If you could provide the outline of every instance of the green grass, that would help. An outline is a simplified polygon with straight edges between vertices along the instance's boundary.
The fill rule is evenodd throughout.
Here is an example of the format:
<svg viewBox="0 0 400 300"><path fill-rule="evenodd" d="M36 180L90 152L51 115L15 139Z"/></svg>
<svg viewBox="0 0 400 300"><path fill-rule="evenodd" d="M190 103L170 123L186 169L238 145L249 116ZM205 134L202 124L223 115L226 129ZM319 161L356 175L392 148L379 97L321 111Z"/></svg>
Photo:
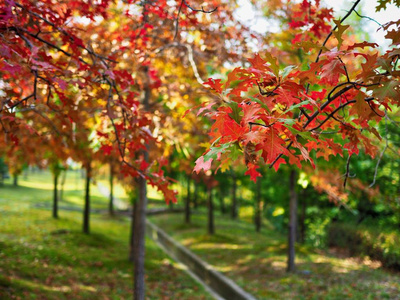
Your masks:
<svg viewBox="0 0 400 300"><path fill-rule="evenodd" d="M228 217L216 215L216 235L210 237L206 232L206 216L204 212L192 215L192 223L188 225L183 223L183 216L177 216L163 215L151 217L151 220L198 255L259 299L400 299L400 274L391 273L380 268L379 263L361 259L340 257L329 252L315 251L308 247L298 245L297 252L297 272L293 274L286 273L286 255L287 247L286 238L275 232L270 224L266 224L260 233L255 232L254 225L243 221L232 222Z"/></svg>
<svg viewBox="0 0 400 300"><path fill-rule="evenodd" d="M8 183L0 188L0 299L132 299L132 265L127 261L128 251L129 222L126 218L110 217L105 214L91 214L91 235L82 234L82 213L78 211L59 209L59 220L51 219L52 184L51 175L46 172L29 175L29 180L19 179L20 187L13 187ZM204 290L185 273L150 240L146 240L146 283L147 299L211 299ZM83 208L83 180L74 173L70 173L65 188L64 199L60 206ZM107 210L108 199L99 194L96 188L92 186L93 198L93 207L100 210Z"/></svg>

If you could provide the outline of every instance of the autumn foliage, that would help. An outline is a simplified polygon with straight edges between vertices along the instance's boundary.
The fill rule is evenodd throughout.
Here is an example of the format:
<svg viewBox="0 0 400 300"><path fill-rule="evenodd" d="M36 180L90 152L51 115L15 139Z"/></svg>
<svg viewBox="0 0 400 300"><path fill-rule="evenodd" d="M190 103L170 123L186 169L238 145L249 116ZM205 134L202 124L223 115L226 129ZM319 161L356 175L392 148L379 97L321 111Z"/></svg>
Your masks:
<svg viewBox="0 0 400 300"><path fill-rule="evenodd" d="M377 152L376 141L382 139L375 127L393 107L398 107L400 98L398 61L399 57L399 31L400 21L388 23L382 26L387 38L392 40L391 47L382 54L375 43L363 41L358 42L346 35L349 26L345 25L346 19L357 8L358 0L342 20L333 20L335 26L331 26L332 10L320 7L319 1L304 1L293 6L287 34L292 36L291 48L286 51L274 48L253 56L245 67L238 67L231 71L225 80L211 78L205 83L215 94L214 100L205 107L203 113L214 120L210 133L212 146L196 162L195 171L209 170L214 161L223 166L240 157L237 153L243 151L247 168L247 172L254 181L261 175L257 170L261 161L276 169L283 164L295 165L300 168L305 161L315 168L315 162L319 157L329 160L331 156L347 156L358 155L361 148L373 158Z"/></svg>

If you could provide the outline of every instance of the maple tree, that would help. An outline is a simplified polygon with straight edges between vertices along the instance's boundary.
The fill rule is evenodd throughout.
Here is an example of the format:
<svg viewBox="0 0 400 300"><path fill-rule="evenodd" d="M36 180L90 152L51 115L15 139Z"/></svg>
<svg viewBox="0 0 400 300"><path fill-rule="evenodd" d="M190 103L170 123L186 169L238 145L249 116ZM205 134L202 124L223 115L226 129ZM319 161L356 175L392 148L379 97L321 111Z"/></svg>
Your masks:
<svg viewBox="0 0 400 300"><path fill-rule="evenodd" d="M96 1L74 0L66 1L0 0L0 69L2 84L0 124L8 160L17 159L19 151L38 153L44 148L32 146L32 142L44 138L54 149L55 158L65 158L58 144L68 145L70 157L83 164L87 171L87 186L84 230L89 232L89 186L94 161L114 160L121 175L135 177L140 195L135 212L135 242L138 247L135 264L136 298L144 298L144 230L147 182L156 187L164 194L166 202L176 201L176 192L170 188L164 169L174 148L186 158L181 167L187 174L192 167L188 160L199 153L192 146L203 141L199 133L203 126L190 111L183 120L179 117L189 108L196 107L208 97L201 84L210 87L215 96L199 110L199 114L205 114L213 120L209 150L196 161L195 171L210 170L212 162L221 161L219 169L225 171L244 153L247 172L254 181L261 175L257 170L261 160L277 168L282 164L301 166L305 160L314 165L318 157L329 159L331 155L344 155L343 148L351 156L357 154L361 147L372 156L377 152L373 139L381 137L374 127L391 107L398 106L399 84L397 61L399 54L398 22L387 23L383 27L393 47L381 55L373 42L355 43L346 38L347 27L345 19L333 21L332 10L320 7L319 1L304 1L286 6L283 1L271 1L270 17L283 17L278 11L285 11L286 28L279 38L290 42L244 61L245 54L252 52L245 40L257 37L231 15L235 1L163 1L107 0ZM221 79L204 80L225 61L241 61L243 66L235 68L224 83ZM277 35L265 37L265 44L274 45ZM208 187L209 203L212 207L212 183ZM378 9L383 9L388 1L380 1ZM359 1L348 12L353 12ZM327 37L323 44L318 40Z"/></svg>
<svg viewBox="0 0 400 300"><path fill-rule="evenodd" d="M319 7L319 1L304 1L293 6L289 29L292 36L291 47L303 52L302 62L287 65L287 55L278 55L279 48L249 58L249 67L236 67L228 76L225 82L211 78L204 84L211 88L216 95L215 100L206 106L206 114L214 120L210 133L212 146L196 161L195 171L209 170L213 162L219 161L222 166L239 157L231 155L239 150L244 153L248 174L255 181L260 174L257 170L260 159L276 169L282 164L290 164L301 168L303 162L308 162L315 168L315 159L321 157L328 161L331 155L350 156L359 154L360 147L373 158L376 154L377 148L373 142L374 138L382 139L375 127L392 107L397 107L400 94L398 65L399 21L386 23L381 29L387 31L386 37L392 40L391 48L381 55L375 43L346 40L345 31L349 26L344 25L346 19L355 9L359 2L355 2L345 17L340 20L333 20L335 26L332 28L329 21L333 19L332 10ZM318 42L322 36L327 36L323 42Z"/></svg>

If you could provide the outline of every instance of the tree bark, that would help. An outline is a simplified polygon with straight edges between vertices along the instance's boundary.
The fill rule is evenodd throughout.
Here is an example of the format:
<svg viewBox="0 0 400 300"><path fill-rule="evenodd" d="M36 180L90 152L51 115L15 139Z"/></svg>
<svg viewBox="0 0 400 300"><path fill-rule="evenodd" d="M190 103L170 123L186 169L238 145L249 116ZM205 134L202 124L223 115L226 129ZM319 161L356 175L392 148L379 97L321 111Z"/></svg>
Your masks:
<svg viewBox="0 0 400 300"><path fill-rule="evenodd" d="M145 271L144 267L145 255L145 236L146 216L147 194L147 183L145 178L139 177L138 182L139 196L135 213L134 222L135 222L134 235L134 250L133 248L134 255L133 259L134 265L134 300L144 300L145 296Z"/></svg>
<svg viewBox="0 0 400 300"><path fill-rule="evenodd" d="M287 272L295 272L295 244L296 240L297 220L297 200L296 185L297 175L295 170L291 170L290 175L290 181L289 185L290 191L289 216L289 220L288 243L288 249Z"/></svg>
<svg viewBox="0 0 400 300"><path fill-rule="evenodd" d="M190 217L191 213L190 208L191 192L190 187L191 184L190 175L187 175L187 193L185 205L185 221L188 225L190 222Z"/></svg>
<svg viewBox="0 0 400 300"><path fill-rule="evenodd" d="M129 251L129 261L133 263L134 261L134 240L135 222L135 218L137 206L137 202L133 198L131 202L132 204L132 210L130 231L129 246L130 244Z"/></svg>
<svg viewBox="0 0 400 300"><path fill-rule="evenodd" d="M193 205L194 209L197 209L198 205L198 185L195 181L194 187L193 200Z"/></svg>
<svg viewBox="0 0 400 300"><path fill-rule="evenodd" d="M226 210L224 198L225 198L225 194L223 188L224 187L220 187L219 192L220 190L219 196L220 208L221 214L226 214Z"/></svg>
<svg viewBox="0 0 400 300"><path fill-rule="evenodd" d="M208 234L212 235L215 234L214 217L213 205L212 192L212 188L210 187L208 187L208 226Z"/></svg>
<svg viewBox="0 0 400 300"><path fill-rule="evenodd" d="M59 175L57 171L52 175L54 175L54 181L53 198L53 218L57 219L58 217L58 181Z"/></svg>
<svg viewBox="0 0 400 300"><path fill-rule="evenodd" d="M256 232L260 232L262 224L262 220L261 215L262 210L261 191L261 178L260 176L257 180L256 186L255 213L254 217L255 225Z"/></svg>
<svg viewBox="0 0 400 300"><path fill-rule="evenodd" d="M86 167L86 178L85 197L84 211L83 220L83 231L85 234L89 234L90 232L90 192L91 172L91 162L89 162Z"/></svg>
<svg viewBox="0 0 400 300"><path fill-rule="evenodd" d="M13 186L18 186L18 175L14 174L13 177Z"/></svg>
<svg viewBox="0 0 400 300"><path fill-rule="evenodd" d="M305 243L306 227L305 223L306 217L307 199L306 195L306 191L307 190L303 189L300 194L301 196L301 213L299 223L300 231L300 235L299 240L301 243Z"/></svg>
<svg viewBox="0 0 400 300"><path fill-rule="evenodd" d="M113 194L114 184L114 175L113 164L114 163L110 162L110 166L109 183L110 188L109 201L109 213L110 215L114 215L114 204L113 202L114 198Z"/></svg>
<svg viewBox="0 0 400 300"><path fill-rule="evenodd" d="M134 219L134 237L133 235L134 243L133 253L134 275L134 300L145 300L145 270L144 266L145 260L145 240L146 218L146 209L148 200L147 197L147 180L141 176L138 177L138 191L139 195L137 200ZM150 110L151 89L149 84L150 80L149 72L147 67L145 67L145 75L147 79L144 89L143 106L146 111ZM147 162L149 159L149 145L146 143L146 150L143 151L144 160ZM145 3L144 10L145 12L147 10L147 6ZM148 15L144 15L145 20Z"/></svg>
<svg viewBox="0 0 400 300"><path fill-rule="evenodd" d="M237 180L236 175L233 171L232 173L232 200L231 215L232 219L236 219L238 215L237 198Z"/></svg>

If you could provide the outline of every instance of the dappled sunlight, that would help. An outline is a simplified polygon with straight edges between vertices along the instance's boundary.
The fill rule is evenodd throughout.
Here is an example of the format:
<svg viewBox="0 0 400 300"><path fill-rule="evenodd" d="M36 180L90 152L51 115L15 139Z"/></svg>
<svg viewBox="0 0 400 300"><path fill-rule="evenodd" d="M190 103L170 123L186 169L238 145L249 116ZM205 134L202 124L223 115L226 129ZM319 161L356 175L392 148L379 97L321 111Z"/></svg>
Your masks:
<svg viewBox="0 0 400 300"><path fill-rule="evenodd" d="M229 244L211 243L203 243L199 244L195 244L190 248L195 249L228 249L232 250L243 249L251 249L251 245L245 245Z"/></svg>
<svg viewBox="0 0 400 300"><path fill-rule="evenodd" d="M287 263L282 261L273 261L271 264L272 267L281 269L285 269L287 265Z"/></svg>
<svg viewBox="0 0 400 300"><path fill-rule="evenodd" d="M25 286L31 289L36 290L40 290L52 292L69 293L73 291L74 290L82 290L90 292L96 292L97 290L95 287L72 283L72 287L71 285L52 285L36 282L38 281L29 280L22 278L14 276L10 276L11 282L18 282L19 285Z"/></svg>
<svg viewBox="0 0 400 300"><path fill-rule="evenodd" d="M48 182L35 182L21 181L20 185L24 187L33 188L38 188L44 190L49 190L49 191L54 189L54 187L52 183Z"/></svg>
<svg viewBox="0 0 400 300"><path fill-rule="evenodd" d="M66 293L71 292L72 290L70 286L55 286L53 287L47 287L45 288L46 290L59 292Z"/></svg>

